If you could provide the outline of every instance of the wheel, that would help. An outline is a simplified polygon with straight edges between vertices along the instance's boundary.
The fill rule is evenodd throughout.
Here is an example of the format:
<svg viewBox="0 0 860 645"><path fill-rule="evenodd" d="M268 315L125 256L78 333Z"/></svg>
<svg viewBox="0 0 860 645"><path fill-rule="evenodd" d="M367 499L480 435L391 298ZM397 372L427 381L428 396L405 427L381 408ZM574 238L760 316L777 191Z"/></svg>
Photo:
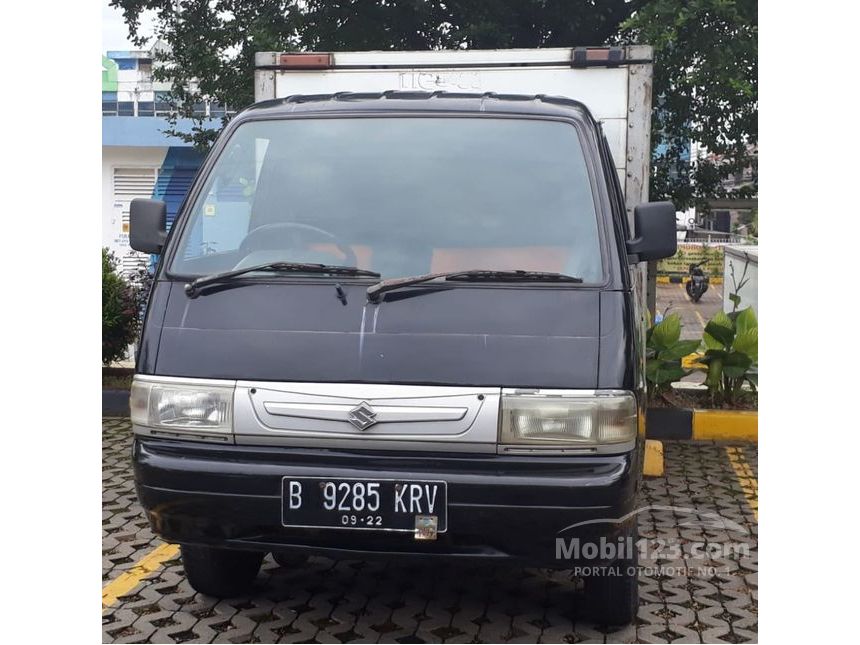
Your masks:
<svg viewBox="0 0 860 645"><path fill-rule="evenodd" d="M639 604L637 564L638 565L637 548L631 557L620 559L600 572L603 574L587 577L584 581L585 585L586 603L589 618L599 625L614 626L621 626L629 624L635 619Z"/></svg>
<svg viewBox="0 0 860 645"><path fill-rule="evenodd" d="M264 553L233 550L191 545L181 545L181 556L186 576L191 586L200 593L220 598L227 598L239 595L248 589L256 577L263 559Z"/></svg>
<svg viewBox="0 0 860 645"><path fill-rule="evenodd" d="M285 552L273 552L272 555L276 563L281 567L290 569L302 566L307 562L307 556L301 553Z"/></svg>

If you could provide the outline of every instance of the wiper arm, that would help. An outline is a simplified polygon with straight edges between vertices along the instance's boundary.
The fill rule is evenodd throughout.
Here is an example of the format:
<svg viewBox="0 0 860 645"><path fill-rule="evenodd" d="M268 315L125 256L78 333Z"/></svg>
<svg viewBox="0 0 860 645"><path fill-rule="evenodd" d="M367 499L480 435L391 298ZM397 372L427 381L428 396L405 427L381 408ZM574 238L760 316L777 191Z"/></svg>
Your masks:
<svg viewBox="0 0 860 645"><path fill-rule="evenodd" d="M538 271L512 270L470 270L427 274L425 275L384 280L372 286L367 289L367 297L369 302L378 302L380 297L383 293L404 287L436 280L445 281L479 281L483 280L504 282L525 281L536 281L582 283L582 278L559 273Z"/></svg>
<svg viewBox="0 0 860 645"><path fill-rule="evenodd" d="M360 269L356 267L310 263L286 262L281 261L266 263L200 277L185 285L185 293L192 298L197 296L200 289L208 285L229 281L237 277L254 272L272 272L321 274L355 276L363 276L379 278L380 274L376 272Z"/></svg>

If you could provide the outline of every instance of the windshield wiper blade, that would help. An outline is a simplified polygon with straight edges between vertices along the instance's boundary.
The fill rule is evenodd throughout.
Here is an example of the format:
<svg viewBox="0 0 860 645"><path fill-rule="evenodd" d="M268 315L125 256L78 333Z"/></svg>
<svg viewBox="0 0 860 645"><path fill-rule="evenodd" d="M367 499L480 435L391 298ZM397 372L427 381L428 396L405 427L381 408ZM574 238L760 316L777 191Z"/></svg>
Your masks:
<svg viewBox="0 0 860 645"><path fill-rule="evenodd" d="M254 272L274 272L324 274L344 276L362 276L380 278L380 273L347 266L279 261L266 263L200 277L185 285L185 291L188 296L193 298L197 295L200 289L208 285L229 281L237 277Z"/></svg>
<svg viewBox="0 0 860 645"><path fill-rule="evenodd" d="M554 272L515 270L470 270L466 271L460 271L426 274L424 275L384 280L367 288L367 297L369 302L378 302L379 298L383 293L404 287L437 280L444 281L479 281L483 280L503 282L526 281L534 281L582 283L582 278Z"/></svg>

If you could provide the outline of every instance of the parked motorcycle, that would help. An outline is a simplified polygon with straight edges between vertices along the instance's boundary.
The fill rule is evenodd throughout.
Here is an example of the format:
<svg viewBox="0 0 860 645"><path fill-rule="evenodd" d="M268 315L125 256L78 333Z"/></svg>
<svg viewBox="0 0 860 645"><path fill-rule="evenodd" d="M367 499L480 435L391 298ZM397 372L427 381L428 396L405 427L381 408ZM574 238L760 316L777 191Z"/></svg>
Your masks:
<svg viewBox="0 0 860 645"><path fill-rule="evenodd" d="M704 259L702 262L689 265L689 277L685 285L686 291L692 301L696 304L708 289L709 282L709 278L700 266L708 262Z"/></svg>

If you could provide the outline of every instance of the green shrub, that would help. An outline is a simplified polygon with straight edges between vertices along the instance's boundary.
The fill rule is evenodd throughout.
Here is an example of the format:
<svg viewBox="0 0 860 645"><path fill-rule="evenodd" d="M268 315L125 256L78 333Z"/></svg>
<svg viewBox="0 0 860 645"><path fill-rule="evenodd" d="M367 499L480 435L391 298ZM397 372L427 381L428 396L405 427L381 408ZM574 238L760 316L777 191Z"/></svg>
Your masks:
<svg viewBox="0 0 860 645"><path fill-rule="evenodd" d="M680 340L681 320L677 313L665 316L662 321L650 327L646 334L646 369L645 373L651 396L660 395L670 390L672 382L677 381L691 372L682 367L682 358L696 351L702 342L698 340Z"/></svg>
<svg viewBox="0 0 860 645"><path fill-rule="evenodd" d="M102 248L102 280L103 348L102 361L105 366L125 358L128 346L135 340L139 326L138 309L138 290L123 279L116 271L116 258L107 249Z"/></svg>
<svg viewBox="0 0 860 645"><path fill-rule="evenodd" d="M712 401L734 405L743 392L742 386L746 381L754 390L757 386L757 319L753 308L749 307L734 314L729 314L719 311L706 325L703 339L706 349L705 355L700 362L706 365L706 384L709 390Z"/></svg>

